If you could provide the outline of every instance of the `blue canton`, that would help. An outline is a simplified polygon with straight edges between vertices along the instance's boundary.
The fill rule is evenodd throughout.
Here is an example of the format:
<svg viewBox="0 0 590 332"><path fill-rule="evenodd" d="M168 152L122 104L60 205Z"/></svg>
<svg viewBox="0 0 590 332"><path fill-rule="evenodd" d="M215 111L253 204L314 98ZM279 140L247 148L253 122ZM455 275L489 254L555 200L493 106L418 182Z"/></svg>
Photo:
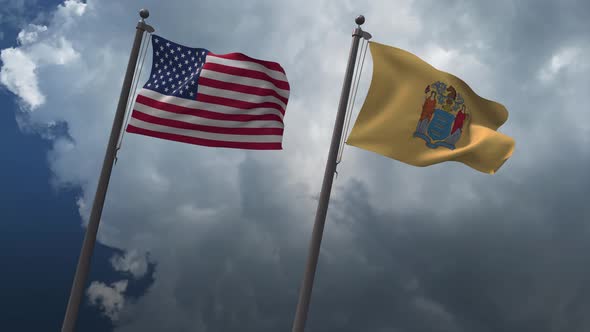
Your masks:
<svg viewBox="0 0 590 332"><path fill-rule="evenodd" d="M186 47L170 41L158 36L154 35L152 37L153 53L152 68L150 76L144 87L162 94L188 99L195 100L197 95L199 77L209 51L201 48L194 48Z"/></svg>

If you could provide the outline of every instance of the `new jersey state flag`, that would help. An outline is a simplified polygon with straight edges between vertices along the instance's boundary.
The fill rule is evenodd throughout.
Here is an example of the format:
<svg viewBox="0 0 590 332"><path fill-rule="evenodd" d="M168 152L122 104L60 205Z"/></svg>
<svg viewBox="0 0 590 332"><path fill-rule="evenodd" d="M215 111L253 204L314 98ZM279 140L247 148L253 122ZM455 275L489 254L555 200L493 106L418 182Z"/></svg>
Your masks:
<svg viewBox="0 0 590 332"><path fill-rule="evenodd" d="M500 104L480 97L462 80L448 73L440 71L409 52L382 44L370 42L370 48L373 60L373 75L367 97L346 143L353 146L380 154L414 166L427 166L447 161L461 162L481 172L494 174L512 154L515 143L513 139L496 131L509 117L506 108Z"/></svg>

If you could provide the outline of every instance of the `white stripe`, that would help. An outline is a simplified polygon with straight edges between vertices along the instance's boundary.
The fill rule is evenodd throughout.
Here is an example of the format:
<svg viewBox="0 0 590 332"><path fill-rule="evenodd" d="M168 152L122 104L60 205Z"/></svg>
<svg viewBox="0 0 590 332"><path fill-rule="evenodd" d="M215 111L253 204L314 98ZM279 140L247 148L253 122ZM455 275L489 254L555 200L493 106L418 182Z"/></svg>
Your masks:
<svg viewBox="0 0 590 332"><path fill-rule="evenodd" d="M288 82L286 75L281 72L274 70L268 68L258 63L242 60L235 60L218 57L214 55L209 54L206 58L206 63L215 63L228 66L239 68L247 69L256 71L261 72L277 80Z"/></svg>
<svg viewBox="0 0 590 332"><path fill-rule="evenodd" d="M157 132L179 135L198 138L211 140L231 142L241 142L264 143L282 142L282 136L278 135L233 135L213 133L204 132L192 130L182 129L159 125L146 122L130 117L129 124L136 127Z"/></svg>
<svg viewBox="0 0 590 332"><path fill-rule="evenodd" d="M289 90L280 89L270 82L269 81L246 77L227 74L213 71L205 69L203 69L200 76L226 82L239 84L262 88L271 89L275 91L280 95L285 98L289 98Z"/></svg>
<svg viewBox="0 0 590 332"><path fill-rule="evenodd" d="M282 113L278 110L273 108L257 108L244 110L232 107L214 104L172 96L164 95L152 90L146 89L141 89L139 94L151 99L170 104L193 109L205 110L218 113L227 114L256 115L273 114L278 116L282 119L284 118Z"/></svg>
<svg viewBox="0 0 590 332"><path fill-rule="evenodd" d="M253 121L233 121L209 119L191 115L174 113L161 110L140 103L136 103L134 109L134 110L153 116L164 119L174 120L189 123L208 126L230 128L284 128L284 126L281 122L275 121L259 121L261 120Z"/></svg>
<svg viewBox="0 0 590 332"><path fill-rule="evenodd" d="M282 101L277 98L273 96L262 96L222 89L212 87L203 85L199 85L198 90L198 94L202 94L232 99L246 102L255 103L271 102L276 104L285 110L286 106Z"/></svg>

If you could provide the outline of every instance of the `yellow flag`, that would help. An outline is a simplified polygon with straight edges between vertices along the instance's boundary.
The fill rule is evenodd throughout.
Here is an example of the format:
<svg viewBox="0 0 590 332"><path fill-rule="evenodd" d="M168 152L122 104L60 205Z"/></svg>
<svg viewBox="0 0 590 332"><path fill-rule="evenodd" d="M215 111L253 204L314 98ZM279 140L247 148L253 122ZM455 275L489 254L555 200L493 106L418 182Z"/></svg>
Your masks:
<svg viewBox="0 0 590 332"><path fill-rule="evenodd" d="M370 48L373 60L373 75L367 97L346 143L350 145L386 156L414 166L427 166L447 161L461 162L479 171L491 174L495 173L512 154L515 144L513 139L496 131L508 119L508 113L505 107L500 104L480 97L462 80L450 74L436 69L416 56L403 50L370 41Z"/></svg>

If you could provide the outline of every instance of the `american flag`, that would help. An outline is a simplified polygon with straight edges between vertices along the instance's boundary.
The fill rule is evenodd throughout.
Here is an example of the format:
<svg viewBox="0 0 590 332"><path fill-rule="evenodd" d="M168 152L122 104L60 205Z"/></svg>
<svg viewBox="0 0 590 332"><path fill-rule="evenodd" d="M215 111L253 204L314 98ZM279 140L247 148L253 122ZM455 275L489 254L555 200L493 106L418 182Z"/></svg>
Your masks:
<svg viewBox="0 0 590 332"><path fill-rule="evenodd" d="M152 38L153 52L152 69L148 80L139 92L126 130L131 133L204 146L261 150L282 150L283 120L288 100L290 88L283 68L277 63L255 59L240 53L235 53L219 55L202 48L191 48L175 43L153 34Z"/></svg>

